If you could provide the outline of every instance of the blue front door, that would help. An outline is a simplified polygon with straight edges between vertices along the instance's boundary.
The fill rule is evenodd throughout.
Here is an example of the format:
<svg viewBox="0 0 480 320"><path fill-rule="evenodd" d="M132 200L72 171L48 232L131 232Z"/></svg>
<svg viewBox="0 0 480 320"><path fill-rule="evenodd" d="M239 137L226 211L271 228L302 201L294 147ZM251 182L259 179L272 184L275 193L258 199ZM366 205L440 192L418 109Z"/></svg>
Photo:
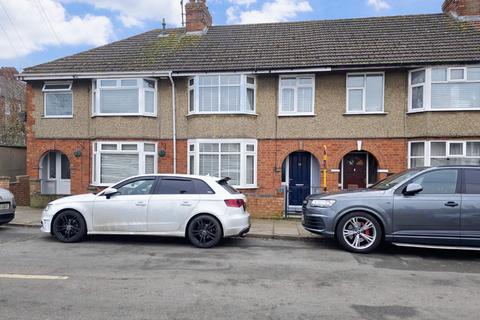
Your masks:
<svg viewBox="0 0 480 320"><path fill-rule="evenodd" d="M304 199L310 194L311 170L311 154L307 152L296 152L289 155L289 205L294 206L301 206Z"/></svg>

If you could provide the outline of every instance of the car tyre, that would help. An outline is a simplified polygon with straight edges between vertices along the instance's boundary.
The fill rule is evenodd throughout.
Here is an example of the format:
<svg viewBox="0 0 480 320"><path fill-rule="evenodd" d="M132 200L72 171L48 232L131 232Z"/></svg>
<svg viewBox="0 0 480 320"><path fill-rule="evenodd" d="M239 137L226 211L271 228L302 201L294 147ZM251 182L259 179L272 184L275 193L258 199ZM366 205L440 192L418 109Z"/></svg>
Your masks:
<svg viewBox="0 0 480 320"><path fill-rule="evenodd" d="M55 218L52 223L52 234L56 240L63 242L68 243L78 242L84 239L87 233L86 223L83 217L79 212L72 210L67 210L59 213Z"/></svg>
<svg viewBox="0 0 480 320"><path fill-rule="evenodd" d="M370 253L378 247L382 241L383 234L381 226L377 219L370 214L363 212L354 212L346 215L339 222L336 229L336 237L341 246L348 251L356 253Z"/></svg>
<svg viewBox="0 0 480 320"><path fill-rule="evenodd" d="M223 233L221 225L217 219L209 215L204 214L197 216L189 223L187 231L187 237L191 244L199 248L210 248L215 246L221 241Z"/></svg>

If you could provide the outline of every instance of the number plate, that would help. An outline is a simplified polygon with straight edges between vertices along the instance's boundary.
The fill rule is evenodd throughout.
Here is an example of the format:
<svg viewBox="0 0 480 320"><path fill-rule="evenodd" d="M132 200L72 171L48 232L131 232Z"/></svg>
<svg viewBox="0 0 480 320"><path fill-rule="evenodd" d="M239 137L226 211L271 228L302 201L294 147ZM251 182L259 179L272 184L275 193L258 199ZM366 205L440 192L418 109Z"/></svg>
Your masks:
<svg viewBox="0 0 480 320"><path fill-rule="evenodd" d="M0 210L2 210L9 209L10 205L9 203L0 203Z"/></svg>

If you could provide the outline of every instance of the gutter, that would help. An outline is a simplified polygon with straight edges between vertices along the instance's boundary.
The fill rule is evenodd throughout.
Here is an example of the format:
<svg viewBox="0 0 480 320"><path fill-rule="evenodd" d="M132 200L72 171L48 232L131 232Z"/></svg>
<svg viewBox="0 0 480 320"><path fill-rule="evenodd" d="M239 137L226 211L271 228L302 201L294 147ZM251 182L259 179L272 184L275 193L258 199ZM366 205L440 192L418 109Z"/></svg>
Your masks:
<svg viewBox="0 0 480 320"><path fill-rule="evenodd" d="M167 77L171 76L172 72L170 71L144 71L138 72L90 72L68 73L24 73L16 74L15 77L20 80L53 80L60 79L64 80L71 79L81 79L104 78L113 78L125 76L132 77Z"/></svg>
<svg viewBox="0 0 480 320"><path fill-rule="evenodd" d="M168 75L169 78L171 83L172 89L172 128L173 156L173 174L176 174L176 164L177 160L176 139L177 141L176 134L176 99L175 84L173 78L171 70Z"/></svg>

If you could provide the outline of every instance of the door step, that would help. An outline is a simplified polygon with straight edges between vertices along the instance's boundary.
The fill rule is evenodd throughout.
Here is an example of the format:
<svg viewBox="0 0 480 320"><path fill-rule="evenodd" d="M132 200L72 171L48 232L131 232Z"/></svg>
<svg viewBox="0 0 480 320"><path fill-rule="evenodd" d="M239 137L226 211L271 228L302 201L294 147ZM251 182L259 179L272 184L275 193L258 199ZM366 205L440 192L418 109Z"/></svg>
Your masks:
<svg viewBox="0 0 480 320"><path fill-rule="evenodd" d="M392 242L393 245L401 247L420 248L436 249L453 250L465 250L476 251L480 251L480 247L459 246L450 246L432 245L414 244L404 243L400 243Z"/></svg>

